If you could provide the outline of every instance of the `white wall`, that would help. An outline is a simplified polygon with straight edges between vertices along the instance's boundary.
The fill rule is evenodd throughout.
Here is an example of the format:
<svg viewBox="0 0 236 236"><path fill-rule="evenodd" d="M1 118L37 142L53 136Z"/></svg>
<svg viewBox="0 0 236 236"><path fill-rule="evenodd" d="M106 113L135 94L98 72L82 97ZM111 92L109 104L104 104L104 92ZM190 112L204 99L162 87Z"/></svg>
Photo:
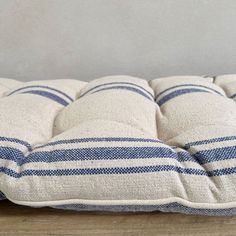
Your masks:
<svg viewBox="0 0 236 236"><path fill-rule="evenodd" d="M148 78L177 74L213 74L232 73L236 72L236 0L230 0L0 0L0 77L10 77L24 80L39 79L47 79L69 77L88 80L101 76L111 74L128 74Z"/></svg>

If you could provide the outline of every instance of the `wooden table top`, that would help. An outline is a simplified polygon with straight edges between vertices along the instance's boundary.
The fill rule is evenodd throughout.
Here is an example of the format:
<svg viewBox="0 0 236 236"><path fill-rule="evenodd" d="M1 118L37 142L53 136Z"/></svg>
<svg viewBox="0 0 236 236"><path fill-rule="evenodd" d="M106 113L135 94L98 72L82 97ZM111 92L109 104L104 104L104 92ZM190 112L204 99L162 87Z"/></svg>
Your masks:
<svg viewBox="0 0 236 236"><path fill-rule="evenodd" d="M15 205L7 201L0 201L0 235L14 236L19 235L99 235L107 236L105 235L133 235L137 236L154 235L211 235L236 235L236 217L216 217L198 216L158 212L152 213L101 213L91 212L83 213L71 211L59 210L48 208L38 208L38 209Z"/></svg>

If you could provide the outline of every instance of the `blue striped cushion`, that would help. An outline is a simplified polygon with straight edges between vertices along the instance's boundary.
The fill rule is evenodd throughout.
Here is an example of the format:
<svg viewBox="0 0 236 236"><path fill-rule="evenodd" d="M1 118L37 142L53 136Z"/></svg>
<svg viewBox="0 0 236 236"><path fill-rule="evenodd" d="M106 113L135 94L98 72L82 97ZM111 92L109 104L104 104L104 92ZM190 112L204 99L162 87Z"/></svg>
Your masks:
<svg viewBox="0 0 236 236"><path fill-rule="evenodd" d="M179 212L189 214L216 215L235 215L236 203L236 106L235 102L236 86L236 75L227 75L214 78L194 76L176 76L156 79L149 81L128 76L116 76L104 77L87 83L75 80L60 80L38 81L22 83L12 80L6 92L7 80L0 80L0 87L4 86L4 92L0 101L0 200L7 199L19 204L37 207L49 206L56 208L79 210L116 211L150 211Z"/></svg>

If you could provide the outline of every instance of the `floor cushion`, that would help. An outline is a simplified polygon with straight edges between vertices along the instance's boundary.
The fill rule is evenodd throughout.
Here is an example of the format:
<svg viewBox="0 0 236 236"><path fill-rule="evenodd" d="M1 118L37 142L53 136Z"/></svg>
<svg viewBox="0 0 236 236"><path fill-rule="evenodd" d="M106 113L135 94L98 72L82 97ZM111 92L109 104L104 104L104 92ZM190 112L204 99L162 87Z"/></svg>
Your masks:
<svg viewBox="0 0 236 236"><path fill-rule="evenodd" d="M109 211L156 211L179 212L191 214L222 215L236 215L236 75L224 75L215 77L185 76L176 76L154 79L150 81L129 76L109 76L86 82L71 79L22 82L2 78L0 81L0 200L6 198L15 203L35 207L51 206L50 207L76 210Z"/></svg>

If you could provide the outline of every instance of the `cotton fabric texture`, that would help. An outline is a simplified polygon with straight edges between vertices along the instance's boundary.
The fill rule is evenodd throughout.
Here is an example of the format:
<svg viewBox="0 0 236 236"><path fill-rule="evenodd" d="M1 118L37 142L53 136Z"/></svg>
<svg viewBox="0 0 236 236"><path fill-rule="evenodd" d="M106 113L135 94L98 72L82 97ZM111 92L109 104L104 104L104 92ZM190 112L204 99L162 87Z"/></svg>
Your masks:
<svg viewBox="0 0 236 236"><path fill-rule="evenodd" d="M50 206L50 207L83 211L97 210L102 211L153 211L178 212L190 214L215 215L236 215L236 79L236 75L224 75L214 77L186 76L175 76L155 79L150 81L129 76L109 76L97 79L88 83L72 79L24 82L2 78L0 81L0 200L7 199L17 204L38 207Z"/></svg>

